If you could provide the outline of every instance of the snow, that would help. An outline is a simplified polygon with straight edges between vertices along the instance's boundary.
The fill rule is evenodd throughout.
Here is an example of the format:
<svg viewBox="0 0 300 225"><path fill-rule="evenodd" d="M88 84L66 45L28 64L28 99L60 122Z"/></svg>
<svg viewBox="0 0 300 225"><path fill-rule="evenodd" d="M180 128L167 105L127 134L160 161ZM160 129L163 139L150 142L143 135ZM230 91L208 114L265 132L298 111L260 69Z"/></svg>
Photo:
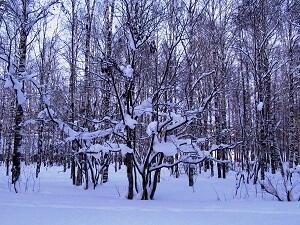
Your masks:
<svg viewBox="0 0 300 225"><path fill-rule="evenodd" d="M122 154L125 155L127 153L133 153L133 149L129 148L126 144L119 144L120 149Z"/></svg>
<svg viewBox="0 0 300 225"><path fill-rule="evenodd" d="M132 149L128 147L124 144L118 144L110 142L108 142L103 145L97 144L94 145L99 147L95 150L100 152L101 151L105 153L109 151L113 151L115 152L120 151L125 154L125 153L130 152L132 152Z"/></svg>
<svg viewBox="0 0 300 225"><path fill-rule="evenodd" d="M117 124L116 125L114 128L114 132L118 134L124 134L125 130L125 125L121 122Z"/></svg>
<svg viewBox="0 0 300 225"><path fill-rule="evenodd" d="M50 106L50 101L48 97L44 95L43 94L42 99L44 104L48 106Z"/></svg>
<svg viewBox="0 0 300 225"><path fill-rule="evenodd" d="M33 125L37 123L37 121L33 119L27 119L29 120L24 121L23 125L25 126L32 125Z"/></svg>
<svg viewBox="0 0 300 225"><path fill-rule="evenodd" d="M262 111L264 103L263 105L263 102L259 102L258 106L257 104L257 109L258 111Z"/></svg>
<svg viewBox="0 0 300 225"><path fill-rule="evenodd" d="M55 120L58 124L60 129L68 136L66 139L66 141L72 141L76 139L81 140L91 140L97 138L104 137L110 135L113 131L112 127L105 130L98 130L91 132L86 131L78 132L74 131L69 125L61 121L57 120Z"/></svg>
<svg viewBox="0 0 300 225"><path fill-rule="evenodd" d="M54 117L55 113L50 107L49 110L49 111L45 108L45 109L39 112L37 116L37 118L42 119L50 118L49 117L49 113L50 113L51 116Z"/></svg>
<svg viewBox="0 0 300 225"><path fill-rule="evenodd" d="M154 135L157 131L157 121L153 121L149 123L146 130L146 132L150 137L154 132Z"/></svg>
<svg viewBox="0 0 300 225"><path fill-rule="evenodd" d="M300 165L298 165L295 167L295 171L298 173L300 173Z"/></svg>
<svg viewBox="0 0 300 225"><path fill-rule="evenodd" d="M125 77L130 78L134 77L133 76L133 72L134 72L131 66L132 65L128 65L124 68L122 68L123 73Z"/></svg>
<svg viewBox="0 0 300 225"><path fill-rule="evenodd" d="M166 141L168 142L161 141L160 143L160 141L156 139L154 142L153 148L155 152L160 152L164 153L165 156L173 156L177 153L177 149L176 145L172 142L170 142Z"/></svg>
<svg viewBox="0 0 300 225"><path fill-rule="evenodd" d="M64 123L59 121L59 127L65 134L69 136L67 139L67 140L71 141L76 139L78 134L78 132L77 132L72 129L71 128L71 127Z"/></svg>
<svg viewBox="0 0 300 225"><path fill-rule="evenodd" d="M266 173L266 178L264 181L260 181L261 184L263 184L267 192L272 193L274 196L278 196L281 200L286 201L287 201L287 193L290 192L289 198L293 201L298 201L300 198L300 186L299 182L300 178L300 174L296 172L295 174L294 172L290 179L287 179L286 176L282 177L279 173L276 174Z"/></svg>
<svg viewBox="0 0 300 225"><path fill-rule="evenodd" d="M136 46L131 32L129 32L128 39L128 44L129 48L133 51L136 51Z"/></svg>
<svg viewBox="0 0 300 225"><path fill-rule="evenodd" d="M185 119L179 114L177 114L173 112L170 113L172 119L174 120L172 121L177 123L178 121L180 123L184 121Z"/></svg>
<svg viewBox="0 0 300 225"><path fill-rule="evenodd" d="M98 153L101 152L105 153L109 151L110 150L112 150L107 146L106 146L99 144L94 144L90 146L86 149L85 147L84 151L86 150L92 152Z"/></svg>
<svg viewBox="0 0 300 225"><path fill-rule="evenodd" d="M202 144L204 144L206 142L207 138L205 137L203 138L199 138L197 139L197 143Z"/></svg>
<svg viewBox="0 0 300 225"><path fill-rule="evenodd" d="M134 115L136 116L140 116L145 113L150 114L152 113L152 98L149 98L145 100L139 105L134 108Z"/></svg>
<svg viewBox="0 0 300 225"><path fill-rule="evenodd" d="M110 129L102 130L98 130L91 132L77 132L76 139L85 140L91 140L97 138L104 137L111 134L113 130L114 129L108 128Z"/></svg>
<svg viewBox="0 0 300 225"><path fill-rule="evenodd" d="M101 153L106 153L110 151L114 151L115 152L119 151L124 155L127 153L131 153L134 151L126 145L124 144L108 143L110 144L105 144L103 145L99 144L95 144L91 145L87 148L84 148L80 151L86 152L84 151L92 152L94 157L96 155L94 154L95 152L97 156L98 153L103 152Z"/></svg>
<svg viewBox="0 0 300 225"><path fill-rule="evenodd" d="M26 99L26 98L23 91L22 90L22 86L21 82L18 81L12 74L8 74L8 76L5 81L4 88L11 88L15 89L17 96L17 100L18 104L23 105L25 103Z"/></svg>
<svg viewBox="0 0 300 225"><path fill-rule="evenodd" d="M129 128L134 129L136 124L138 124L138 122L136 120L132 119L130 115L126 114L124 114L125 126L126 124Z"/></svg>
<svg viewBox="0 0 300 225"><path fill-rule="evenodd" d="M168 174L168 170L162 170L162 178L157 190L156 199L152 201L126 200L123 196L126 190L126 177L125 168L115 174L110 167L109 182L101 185L94 190L90 189L86 191L81 187L72 186L68 170L65 174L62 167L42 168L39 179L35 180L31 176L34 172L34 168L23 171L21 184L23 191L17 194L8 189L9 184L6 176L4 167L0 167L0 199L1 225L24 225L28 224L51 225L154 225L270 225L299 225L300 217L300 205L296 202L279 202L268 198L262 193L258 192L257 197L253 189L250 193L251 197L238 196L234 198L234 177L231 173L227 179L211 178L208 173L203 173L196 178L194 188L188 187L188 178L183 174L178 180ZM27 180L27 192L23 192Z"/></svg>
<svg viewBox="0 0 300 225"><path fill-rule="evenodd" d="M195 152L196 154L196 152L192 145L188 144L187 144L180 146L180 151L184 153L191 153Z"/></svg>
<svg viewBox="0 0 300 225"><path fill-rule="evenodd" d="M17 98L18 104L23 105L25 103L26 99L26 98L22 90L20 89L15 90L17 91Z"/></svg>
<svg viewBox="0 0 300 225"><path fill-rule="evenodd" d="M219 145L213 144L210 149L210 151L220 150L219 149L221 150L222 149L224 149L230 147L229 145L225 144L221 144Z"/></svg>
<svg viewBox="0 0 300 225"><path fill-rule="evenodd" d="M25 80L28 81L33 81L34 83L34 78L38 76L38 73L31 73L23 72L22 74L21 72L22 80L25 81Z"/></svg>
<svg viewBox="0 0 300 225"><path fill-rule="evenodd" d="M10 78L10 77L6 79L5 80L4 88L13 88L13 84Z"/></svg>

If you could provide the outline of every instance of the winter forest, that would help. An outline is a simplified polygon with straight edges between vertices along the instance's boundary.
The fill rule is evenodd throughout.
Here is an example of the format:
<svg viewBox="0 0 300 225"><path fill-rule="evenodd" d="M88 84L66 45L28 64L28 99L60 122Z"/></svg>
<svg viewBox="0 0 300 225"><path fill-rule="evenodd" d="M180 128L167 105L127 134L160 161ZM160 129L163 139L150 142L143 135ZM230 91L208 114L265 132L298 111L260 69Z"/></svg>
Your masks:
<svg viewBox="0 0 300 225"><path fill-rule="evenodd" d="M300 224L300 0L0 0L0 217L4 225L42 224L61 225L134 224L139 225L176 224L252 224ZM41 222L36 214L44 215Z"/></svg>

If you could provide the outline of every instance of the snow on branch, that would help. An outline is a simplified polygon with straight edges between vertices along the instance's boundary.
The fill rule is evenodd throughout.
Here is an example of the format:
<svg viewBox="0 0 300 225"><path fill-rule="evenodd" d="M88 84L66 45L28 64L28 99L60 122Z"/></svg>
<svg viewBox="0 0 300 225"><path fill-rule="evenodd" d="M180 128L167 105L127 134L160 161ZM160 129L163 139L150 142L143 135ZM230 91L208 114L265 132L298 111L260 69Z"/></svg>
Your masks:
<svg viewBox="0 0 300 225"><path fill-rule="evenodd" d="M60 2L58 1L60 0L52 0L45 5L36 10L31 11L27 10L29 11L28 15L31 14L33 14L33 16L29 19L25 25L26 31L29 32L36 23L40 20L46 17L49 12L50 8L54 5Z"/></svg>
<svg viewBox="0 0 300 225"><path fill-rule="evenodd" d="M202 75L198 78L197 79L194 83L191 88L191 92L192 91L196 88L196 85L204 78L214 73L216 71L214 70L206 73L200 74Z"/></svg>
<svg viewBox="0 0 300 225"><path fill-rule="evenodd" d="M278 174L267 174L265 178L265 180L260 180L259 182L262 186L264 191L269 194L275 197L279 201L300 201L300 185L298 181L300 178L300 165L295 166L291 168L290 169L288 163L282 163L282 167L283 173L281 176Z"/></svg>
<svg viewBox="0 0 300 225"><path fill-rule="evenodd" d="M152 102L152 98L149 98L145 100L139 105L134 107L133 113L134 111L134 116L140 116L144 114L145 113L150 113L151 115L153 106Z"/></svg>
<svg viewBox="0 0 300 225"><path fill-rule="evenodd" d="M11 88L15 90L17 96L17 100L18 104L23 105L25 103L26 99L23 89L23 87L22 82L17 79L13 74L9 73L7 73L7 78L5 80L4 88Z"/></svg>
<svg viewBox="0 0 300 225"><path fill-rule="evenodd" d="M50 108L50 104L48 99L43 99L44 107L45 107L42 111L38 113L37 118L38 116L38 120L43 120L48 119L58 125L59 128L68 136L66 140L68 141L79 140L93 140L93 139L105 137L113 133L114 129L111 128L103 130L97 130L92 132L84 131L76 131L71 128L68 124L57 118L54 117L58 114L56 114L53 109ZM34 82L32 78L29 79L29 81L33 83L33 84L37 89L40 95L43 96L39 86Z"/></svg>
<svg viewBox="0 0 300 225"><path fill-rule="evenodd" d="M132 153L133 151L133 149L129 148L127 145L123 144L110 143L106 143L104 144L94 144L87 147L82 148L79 152L83 152L95 156L93 157L100 158L101 156L101 154L103 154L111 152L120 152L125 155L127 153Z"/></svg>
<svg viewBox="0 0 300 225"><path fill-rule="evenodd" d="M172 141L160 142L156 140L153 146L154 151L158 153L162 153L166 157L170 156L174 156L176 153L179 154L179 159L172 163L165 163L159 164L155 163L151 166L150 171L154 171L158 169L165 168L169 168L180 163L193 164L198 164L206 160L211 160L220 163L230 163L232 160L219 160L213 157L212 153L216 151L228 151L234 148L242 142L238 142L234 144L230 145L224 144L216 145L212 145L210 149L206 150L200 149L197 145L193 145L190 141L186 141L173 139L173 143ZM185 142L187 144L180 145L180 142L183 143Z"/></svg>
<svg viewBox="0 0 300 225"><path fill-rule="evenodd" d="M132 119L130 115L125 113L124 114L124 121L125 125L129 127L130 129L134 129L135 127L138 123L135 119Z"/></svg>
<svg viewBox="0 0 300 225"><path fill-rule="evenodd" d="M109 135L113 132L113 129L111 128L103 130L99 130L91 132L84 131L80 131L78 132L74 130L67 124L66 123L59 120L55 119L56 123L58 124L60 129L67 135L68 135L67 141L80 140L93 140L93 139L105 137Z"/></svg>

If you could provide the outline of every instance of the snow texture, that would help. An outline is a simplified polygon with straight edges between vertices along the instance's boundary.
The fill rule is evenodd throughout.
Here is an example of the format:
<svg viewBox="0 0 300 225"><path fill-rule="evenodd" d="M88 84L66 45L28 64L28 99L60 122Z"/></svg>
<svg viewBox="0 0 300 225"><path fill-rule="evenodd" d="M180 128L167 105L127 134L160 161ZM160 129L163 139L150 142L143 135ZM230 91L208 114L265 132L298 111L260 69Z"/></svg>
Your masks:
<svg viewBox="0 0 300 225"><path fill-rule="evenodd" d="M133 73L134 71L131 66L132 65L128 65L124 68L122 69L124 70L122 70L125 77L130 78L134 77L133 76Z"/></svg>
<svg viewBox="0 0 300 225"><path fill-rule="evenodd" d="M26 98L22 89L22 83L17 80L12 74L9 74L5 81L4 88L11 88L15 89L17 96L17 100L18 104L23 105L25 103L26 99Z"/></svg>
<svg viewBox="0 0 300 225"><path fill-rule="evenodd" d="M116 152L120 151L124 156L127 153L131 153L134 151L126 145L125 144L121 144L109 143L110 144L105 144L103 145L99 144L95 144L91 145L87 148L85 148L81 149L81 152L87 152L95 156L99 155L100 157L99 153L106 153L110 151Z"/></svg>
<svg viewBox="0 0 300 225"><path fill-rule="evenodd" d="M152 112L152 98L149 98L145 100L139 105L134 108L134 115L136 116L140 116L144 114L144 113L149 114L153 113Z"/></svg>
<svg viewBox="0 0 300 225"><path fill-rule="evenodd" d="M122 154L125 155L127 153L133 153L133 149L129 148L126 144L119 144L120 149Z"/></svg>
<svg viewBox="0 0 300 225"><path fill-rule="evenodd" d="M188 188L188 178L183 175L176 179L169 175L169 171L164 168L161 172L161 180L159 184L155 200L151 201L127 200L125 198L127 180L125 167L121 171L116 173L110 168L109 182L101 185L94 190L85 190L81 187L72 186L69 177L69 171L63 174L63 167L42 168L39 179L34 178L34 167L29 167L22 171L22 178L20 182L21 193L15 194L5 174L5 168L0 166L0 208L2 225L31 225L35 224L44 225L154 225L271 225L299 225L300 217L300 207L298 202L279 202L262 192L255 192L255 185L248 189L249 196L245 194L245 190L236 197L234 193L235 179L234 174L229 174L227 179L219 179L211 177L209 173L202 173L196 178L194 188ZM25 191L26 183L27 191Z"/></svg>
<svg viewBox="0 0 300 225"><path fill-rule="evenodd" d="M44 104L48 106L50 106L50 101L48 97L44 95L43 94L42 99Z"/></svg>
<svg viewBox="0 0 300 225"><path fill-rule="evenodd" d="M202 144L204 144L206 142L207 138L203 137L205 138L199 138L197 139L197 143Z"/></svg>
<svg viewBox="0 0 300 225"><path fill-rule="evenodd" d="M46 109L45 109L38 113L37 118L42 119L50 118L49 117L49 112L51 116L54 117L55 114L53 110L49 108L49 111Z"/></svg>
<svg viewBox="0 0 300 225"><path fill-rule="evenodd" d="M153 148L155 152L160 152L164 153L165 156L173 156L177 153L177 149L176 145L172 142L166 141L168 142L160 141L156 139L154 142Z"/></svg>
<svg viewBox="0 0 300 225"><path fill-rule="evenodd" d="M257 104L257 109L258 111L262 111L264 103L263 105L263 102L259 102L258 106Z"/></svg>
<svg viewBox="0 0 300 225"><path fill-rule="evenodd" d="M157 131L157 121L152 121L154 122L150 122L147 127L146 132L150 137L151 135L156 133Z"/></svg>
<svg viewBox="0 0 300 225"><path fill-rule="evenodd" d="M128 39L128 45L131 50L134 51L136 50L136 46L131 32L129 32Z"/></svg>
<svg viewBox="0 0 300 225"><path fill-rule="evenodd" d="M126 124L129 128L133 129L136 127L134 126L138 124L138 122L136 120L132 119L130 115L126 114L124 114L125 126Z"/></svg>
<svg viewBox="0 0 300 225"><path fill-rule="evenodd" d="M10 78L9 78L5 79L4 89L5 88L13 88L13 84Z"/></svg>

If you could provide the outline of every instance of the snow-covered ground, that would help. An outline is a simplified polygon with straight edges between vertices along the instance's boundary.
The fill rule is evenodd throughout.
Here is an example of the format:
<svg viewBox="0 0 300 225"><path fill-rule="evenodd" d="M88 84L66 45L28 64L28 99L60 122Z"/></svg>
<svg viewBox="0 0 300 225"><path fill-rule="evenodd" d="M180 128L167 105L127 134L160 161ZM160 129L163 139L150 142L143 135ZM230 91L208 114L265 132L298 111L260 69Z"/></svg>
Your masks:
<svg viewBox="0 0 300 225"><path fill-rule="evenodd" d="M90 190L86 191L79 187L72 186L69 176L69 172L63 174L62 168L56 167L41 170L39 180L32 179L34 168L26 169L26 175L23 171L21 186L22 191L16 195L9 187L8 177L4 176L5 168L0 166L0 225L7 225L212 225L300 225L300 202L279 202L259 192L256 193L254 188L248 191L249 196L245 196L245 190L235 198L235 180L233 174L227 179L210 178L208 174L202 174L196 178L195 188L188 187L187 177L183 175L178 179L170 177L167 170L163 171L162 179L156 194L156 200L151 201L131 200L126 200L123 196L126 191L126 176L123 171L116 173L110 172L109 182L98 186L96 190ZM27 192L24 191L27 186Z"/></svg>

